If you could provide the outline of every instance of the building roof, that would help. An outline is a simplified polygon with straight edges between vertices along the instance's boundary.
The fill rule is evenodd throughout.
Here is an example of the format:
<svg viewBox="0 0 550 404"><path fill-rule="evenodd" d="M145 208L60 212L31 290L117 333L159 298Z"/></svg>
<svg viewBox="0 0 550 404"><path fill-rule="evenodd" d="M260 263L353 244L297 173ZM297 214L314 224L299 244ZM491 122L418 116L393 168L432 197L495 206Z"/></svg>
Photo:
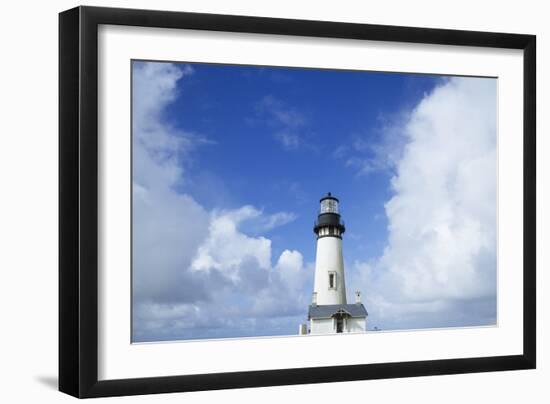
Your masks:
<svg viewBox="0 0 550 404"><path fill-rule="evenodd" d="M343 313L348 315L351 317L367 317L368 314L363 304L359 303L360 304L346 304L324 305L315 305L313 304L309 306L308 319L329 318L339 313Z"/></svg>

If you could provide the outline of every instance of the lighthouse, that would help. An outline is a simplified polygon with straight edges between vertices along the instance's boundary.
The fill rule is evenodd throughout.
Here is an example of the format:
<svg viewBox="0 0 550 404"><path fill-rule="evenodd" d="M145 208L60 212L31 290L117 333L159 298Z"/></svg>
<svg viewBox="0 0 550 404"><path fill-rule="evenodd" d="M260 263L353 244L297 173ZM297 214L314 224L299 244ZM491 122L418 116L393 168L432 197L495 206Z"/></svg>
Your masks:
<svg viewBox="0 0 550 404"><path fill-rule="evenodd" d="M314 278L314 285L311 304L308 309L308 324L301 324L299 328L299 334L325 334L359 332L366 332L366 324L367 312L361 301L360 291L355 292L355 303L348 304L347 300L342 243L346 228L339 211L339 200L329 192L320 199L320 207L317 219L314 224L313 230L316 235L316 256Z"/></svg>

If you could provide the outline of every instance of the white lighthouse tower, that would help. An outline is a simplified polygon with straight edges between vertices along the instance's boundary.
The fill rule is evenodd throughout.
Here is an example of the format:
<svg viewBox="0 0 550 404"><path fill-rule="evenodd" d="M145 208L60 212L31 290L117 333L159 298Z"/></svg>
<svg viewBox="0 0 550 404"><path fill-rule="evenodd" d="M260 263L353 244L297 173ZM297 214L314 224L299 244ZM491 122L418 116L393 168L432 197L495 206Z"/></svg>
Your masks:
<svg viewBox="0 0 550 404"><path fill-rule="evenodd" d="M317 241L313 297L308 311L309 329L306 324L300 325L300 334L322 334L356 332L366 332L366 322L367 312L360 300L360 292L355 292L355 303L347 304L342 246L342 237L345 231L345 227L339 212L339 200L329 193L320 200L320 211L314 226L314 231L317 236Z"/></svg>

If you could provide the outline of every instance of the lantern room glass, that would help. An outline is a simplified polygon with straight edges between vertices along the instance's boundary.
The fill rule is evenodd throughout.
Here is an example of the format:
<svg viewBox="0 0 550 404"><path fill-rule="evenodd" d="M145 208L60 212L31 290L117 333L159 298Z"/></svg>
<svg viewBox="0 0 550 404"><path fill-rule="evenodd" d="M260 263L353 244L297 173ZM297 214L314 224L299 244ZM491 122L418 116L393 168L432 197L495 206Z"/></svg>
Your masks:
<svg viewBox="0 0 550 404"><path fill-rule="evenodd" d="M321 201L320 213L338 213L338 200L328 198Z"/></svg>

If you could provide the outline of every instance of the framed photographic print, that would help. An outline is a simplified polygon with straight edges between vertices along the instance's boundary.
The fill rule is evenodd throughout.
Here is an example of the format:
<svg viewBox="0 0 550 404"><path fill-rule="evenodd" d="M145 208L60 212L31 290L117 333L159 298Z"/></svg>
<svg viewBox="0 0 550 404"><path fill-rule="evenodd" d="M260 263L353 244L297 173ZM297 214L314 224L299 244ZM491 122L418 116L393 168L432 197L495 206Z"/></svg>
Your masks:
<svg viewBox="0 0 550 404"><path fill-rule="evenodd" d="M59 14L60 146L59 389L78 398L462 373L535 368L535 314L535 36L527 35L159 11L79 7Z"/></svg>

